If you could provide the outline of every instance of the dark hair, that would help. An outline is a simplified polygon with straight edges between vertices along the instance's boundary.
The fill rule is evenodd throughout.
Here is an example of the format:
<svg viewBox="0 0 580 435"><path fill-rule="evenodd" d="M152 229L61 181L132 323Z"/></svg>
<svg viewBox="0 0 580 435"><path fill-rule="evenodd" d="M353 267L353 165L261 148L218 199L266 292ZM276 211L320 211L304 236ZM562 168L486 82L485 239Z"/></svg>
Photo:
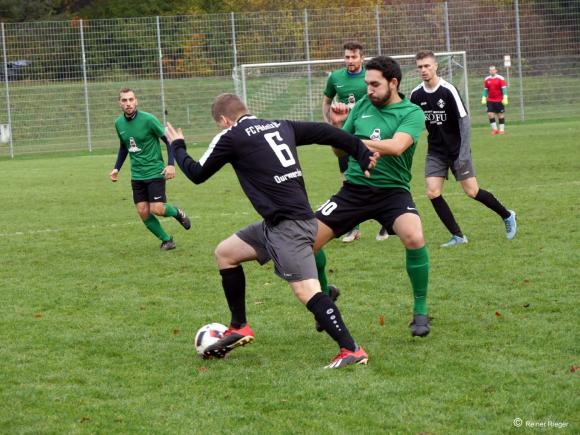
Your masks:
<svg viewBox="0 0 580 435"><path fill-rule="evenodd" d="M119 100L121 96L121 94L122 94L130 92L133 92L135 96L136 95L134 90L132 88L124 87L126 88L121 88L119 91Z"/></svg>
<svg viewBox="0 0 580 435"><path fill-rule="evenodd" d="M371 59L366 65L366 70L377 70L381 71L384 78L390 81L394 78L398 79L397 89L399 88L402 78L402 74L401 69L398 63L393 58L386 56L378 56Z"/></svg>
<svg viewBox="0 0 580 435"><path fill-rule="evenodd" d="M425 58L430 57L436 60L436 57L432 50L422 50L418 52L415 57L415 60L421 60Z"/></svg>
<svg viewBox="0 0 580 435"><path fill-rule="evenodd" d="M220 118L220 116L224 116L229 119L235 121L242 115L247 114L247 108L240 98L236 95L231 93L224 93L217 96L214 100L211 107L212 118L217 122Z"/></svg>
<svg viewBox="0 0 580 435"><path fill-rule="evenodd" d="M350 50L352 51L359 50L362 55L363 51L364 51L363 46L360 42L356 41L348 41L344 43L343 48L345 50Z"/></svg>

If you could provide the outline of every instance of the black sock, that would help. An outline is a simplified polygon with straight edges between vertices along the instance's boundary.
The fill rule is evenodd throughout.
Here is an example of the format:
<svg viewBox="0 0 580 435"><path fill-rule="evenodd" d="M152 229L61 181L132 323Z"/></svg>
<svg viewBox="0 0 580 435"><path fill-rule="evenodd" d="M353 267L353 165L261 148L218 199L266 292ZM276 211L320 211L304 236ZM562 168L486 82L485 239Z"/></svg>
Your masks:
<svg viewBox="0 0 580 435"><path fill-rule="evenodd" d="M356 351L356 345L346 326L343 321L339 310L329 296L322 293L317 293L310 299L306 305L307 309L313 313L318 322L331 337L338 343L341 348L345 348L351 351Z"/></svg>
<svg viewBox="0 0 580 435"><path fill-rule="evenodd" d="M454 216L447 203L444 199L442 195L438 196L438 197L431 199L432 204L436 212L440 219L444 224L451 234L456 236L463 237L463 234L459 226L454 217Z"/></svg>
<svg viewBox="0 0 580 435"><path fill-rule="evenodd" d="M504 219L510 218L510 212L497 200L493 194L480 188L474 199L480 202L495 212Z"/></svg>
<svg viewBox="0 0 580 435"><path fill-rule="evenodd" d="M241 265L234 268L222 269L219 271L222 278L222 284L227 302L231 313L231 325L235 328L240 328L247 323L245 305L245 277L243 269Z"/></svg>

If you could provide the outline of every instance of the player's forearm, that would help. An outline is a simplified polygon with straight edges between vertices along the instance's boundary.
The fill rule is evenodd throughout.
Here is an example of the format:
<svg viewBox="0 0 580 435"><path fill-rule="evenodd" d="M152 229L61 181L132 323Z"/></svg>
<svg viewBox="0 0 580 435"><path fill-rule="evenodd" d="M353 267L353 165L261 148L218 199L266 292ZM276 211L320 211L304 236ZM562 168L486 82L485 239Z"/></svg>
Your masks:
<svg viewBox="0 0 580 435"><path fill-rule="evenodd" d="M185 141L181 139L171 142L171 147L173 150L173 154L178 165L182 171L187 177L191 181L196 184L199 184L206 180L210 176L205 176L202 165L201 165L188 154L186 148Z"/></svg>
<svg viewBox="0 0 580 435"><path fill-rule="evenodd" d="M390 156L400 156L410 145L403 141L394 138L392 139L386 139L378 141L367 139L361 140L372 152L377 152L381 155Z"/></svg>
<svg viewBox="0 0 580 435"><path fill-rule="evenodd" d="M169 165L173 166L175 161L173 151L168 140L165 135L164 135L159 138L166 144L168 159L168 165Z"/></svg>
<svg viewBox="0 0 580 435"><path fill-rule="evenodd" d="M322 104L322 113L323 119L325 122L330 124L331 123L330 118L330 113L331 103L326 100L326 97L325 97Z"/></svg>
<svg viewBox="0 0 580 435"><path fill-rule="evenodd" d="M488 92L489 92L487 88L484 88L483 91L482 96L484 97L488 97Z"/></svg>
<svg viewBox="0 0 580 435"><path fill-rule="evenodd" d="M128 153L127 149L122 145L124 144L120 144L119 150L118 152L116 161L114 167L119 172L124 163L128 154Z"/></svg>

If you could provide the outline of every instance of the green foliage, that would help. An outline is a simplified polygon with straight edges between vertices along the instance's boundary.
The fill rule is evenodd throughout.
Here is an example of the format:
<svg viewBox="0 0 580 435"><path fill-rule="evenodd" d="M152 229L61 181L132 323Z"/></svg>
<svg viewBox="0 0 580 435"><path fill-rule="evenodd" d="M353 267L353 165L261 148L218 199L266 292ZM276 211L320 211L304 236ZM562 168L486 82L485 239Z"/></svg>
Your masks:
<svg viewBox="0 0 580 435"><path fill-rule="evenodd" d="M140 223L132 203L127 166L116 185L107 179L115 154L22 159L0 162L6 206L0 209L0 244L3 248L0 287L0 433L289 433L509 433L515 419L566 422L571 434L579 427L577 400L579 340L578 331L580 166L573 157L580 128L576 121L508 126L506 136L490 137L488 127L473 129L474 157L480 184L519 214L518 238L506 242L502 220L466 195L450 180L446 185L446 196L471 243L448 251L437 247L449 237L423 192L423 137L415 160L413 188L430 250L431 272L429 300L434 332L426 339L412 339L407 328L413 300L404 268L404 251L397 237L376 243L377 223L364 223L362 240L347 246L335 240L327 247L330 281L343 289L339 304L351 332L370 354L369 366L335 371L321 370L337 351L331 340L315 331L312 317L293 297L287 285L273 274L271 265L246 264L248 316L256 335L256 343L235 351L224 361L203 361L194 356L193 337L198 327L211 321L228 322L227 308L212 254L217 243L257 217L228 166L202 186L194 186L181 174L168 184L168 198L186 209L194 227L186 233L173 218L161 220L178 244L176 251L159 252L158 243ZM299 149L311 204L320 204L339 188L340 180L335 159L328 148L313 146ZM192 154L198 158L204 150L193 147Z"/></svg>

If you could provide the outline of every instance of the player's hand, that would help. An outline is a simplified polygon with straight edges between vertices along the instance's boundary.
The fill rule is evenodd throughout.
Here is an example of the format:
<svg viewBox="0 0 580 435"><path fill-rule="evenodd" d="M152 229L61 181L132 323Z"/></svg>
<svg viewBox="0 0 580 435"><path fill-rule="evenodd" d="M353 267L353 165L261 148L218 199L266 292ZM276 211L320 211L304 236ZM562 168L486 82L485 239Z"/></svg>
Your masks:
<svg viewBox="0 0 580 435"><path fill-rule="evenodd" d="M337 127L341 127L348 116L350 109L346 104L342 103L335 103L331 105L330 112L330 121L333 126Z"/></svg>
<svg viewBox="0 0 580 435"><path fill-rule="evenodd" d="M481 100L481 104L484 105L487 103L487 97L483 96Z"/></svg>
<svg viewBox="0 0 580 435"><path fill-rule="evenodd" d="M508 105L508 97L506 94L504 97L503 95L502 104L504 105Z"/></svg>
<svg viewBox="0 0 580 435"><path fill-rule="evenodd" d="M170 144L176 140L180 140L178 139L184 140L184 136L181 128L175 129L168 121L165 130L165 135L167 138Z"/></svg>
<svg viewBox="0 0 580 435"><path fill-rule="evenodd" d="M368 170L364 170L365 177L369 178L370 176L370 170L372 170L376 165L380 157L380 153L376 152L372 152L374 153L369 157L369 161Z"/></svg>
<svg viewBox="0 0 580 435"><path fill-rule="evenodd" d="M117 169L113 169L110 174L110 178L112 182L117 182L118 180L118 175L119 171Z"/></svg>
<svg viewBox="0 0 580 435"><path fill-rule="evenodd" d="M165 179L167 180L172 179L175 177L175 167L172 165L168 165L163 169L162 174L163 174Z"/></svg>

